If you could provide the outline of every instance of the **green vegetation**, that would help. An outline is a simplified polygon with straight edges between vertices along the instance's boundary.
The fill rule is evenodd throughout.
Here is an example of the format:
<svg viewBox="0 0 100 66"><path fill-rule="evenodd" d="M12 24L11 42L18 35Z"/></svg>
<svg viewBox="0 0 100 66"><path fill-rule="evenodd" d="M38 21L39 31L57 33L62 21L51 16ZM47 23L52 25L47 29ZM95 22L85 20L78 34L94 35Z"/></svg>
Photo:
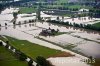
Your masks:
<svg viewBox="0 0 100 66"><path fill-rule="evenodd" d="M73 44L68 44L70 45L66 45L65 48L71 50L75 47L77 47Z"/></svg>
<svg viewBox="0 0 100 66"><path fill-rule="evenodd" d="M83 26L83 24L81 24L73 23L73 26L72 23L67 22L62 22L54 20L48 20L47 22L58 24L69 26L71 26L80 28L89 29L93 30L100 31L100 27L92 26L94 25L88 24Z"/></svg>
<svg viewBox="0 0 100 66"><path fill-rule="evenodd" d="M83 7L84 6L78 5L72 5L67 7L72 8L78 8L79 9Z"/></svg>
<svg viewBox="0 0 100 66"><path fill-rule="evenodd" d="M37 66L41 65L39 66L53 66L53 65L49 63L50 62L46 60L46 58L39 56L36 58Z"/></svg>
<svg viewBox="0 0 100 66"><path fill-rule="evenodd" d="M32 13L36 12L36 9L33 7L19 7L20 12L18 13Z"/></svg>
<svg viewBox="0 0 100 66"><path fill-rule="evenodd" d="M7 39L4 38L0 38L1 39L4 41L8 40L10 45L11 45L17 49L24 53L28 56L35 60L37 56L42 56L46 58L47 58L54 55L61 53L61 51L56 50L45 47L32 43L26 40L20 40L10 37L6 36Z"/></svg>
<svg viewBox="0 0 100 66"><path fill-rule="evenodd" d="M100 22L96 23L92 25L95 26L99 28L100 28Z"/></svg>
<svg viewBox="0 0 100 66"><path fill-rule="evenodd" d="M28 63L28 66L32 66L33 61L31 59Z"/></svg>
<svg viewBox="0 0 100 66"><path fill-rule="evenodd" d="M74 9L78 10L77 9L79 10L81 8L90 8L88 9L93 8L89 6L85 6L78 4L70 4L69 5L68 0L58 0L56 1L55 1L52 3L47 4L43 3L45 4L42 3L41 7L42 6L44 10L49 9L63 9L67 10L65 9L70 10L76 10ZM20 13L31 13L36 12L37 8L36 10L37 6L35 3L33 6L32 6L18 7L19 9L20 7Z"/></svg>
<svg viewBox="0 0 100 66"><path fill-rule="evenodd" d="M4 47L2 46L0 46L0 66L27 66L27 63L24 61L20 61L14 57L14 54L12 53Z"/></svg>

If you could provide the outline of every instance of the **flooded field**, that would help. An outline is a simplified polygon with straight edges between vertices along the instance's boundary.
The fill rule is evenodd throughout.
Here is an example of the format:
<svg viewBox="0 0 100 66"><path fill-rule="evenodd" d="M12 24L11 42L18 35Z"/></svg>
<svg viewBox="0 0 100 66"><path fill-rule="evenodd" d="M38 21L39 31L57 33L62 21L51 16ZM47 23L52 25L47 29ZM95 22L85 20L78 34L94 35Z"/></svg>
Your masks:
<svg viewBox="0 0 100 66"><path fill-rule="evenodd" d="M2 35L6 35L14 37L21 39L28 40L26 39L31 40L34 42L38 43L38 42L40 43L37 39L33 38L37 36L46 40L56 43L61 46L65 47L72 50L75 50L84 54L87 56L92 56L96 58L98 58L99 57L100 59L100 51L99 53L100 47L100 32L88 30L76 28L67 26L67 27L65 26L57 25L45 22L33 22L35 23L31 23L22 25L18 25L14 27L15 26L4 27L1 29L0 34ZM55 29L55 30L59 29L61 33L62 32L66 32L66 34L64 34L56 36L49 36L51 37L47 36L48 37L40 36L39 34L42 30L43 29L48 29L50 27L51 29ZM71 45L71 48L69 48L67 47L70 47Z"/></svg>
<svg viewBox="0 0 100 66"><path fill-rule="evenodd" d="M65 46L69 46L70 44L74 46L70 49L75 50L76 50L83 53L84 54L88 56L92 56L91 55L96 58L99 57L100 59L100 51L99 53L100 47L100 32L89 30L82 29L71 27L60 26L48 23L44 23L46 22L42 23L37 23L36 25L43 28L49 28L49 27L56 30L57 29L58 29L62 32L67 32L67 33L62 35L50 37L49 36L47 37L39 36L42 38L49 41L54 42L61 45L65 47ZM91 52L92 51L94 52Z"/></svg>
<svg viewBox="0 0 100 66"><path fill-rule="evenodd" d="M1 23L0 31L0 35L4 35L12 37L23 40L27 40L34 43L47 47L55 49L64 51L69 52L73 54L71 51L75 51L80 53L86 56L91 56L95 58L100 58L100 51L99 53L100 47L100 32L98 31L88 30L80 28L78 28L67 26L56 24L54 24L46 22L38 22L38 21L30 23L25 24L17 25L14 26L10 21L13 19L13 15L10 13L6 13L2 12L4 13L0 14L0 25ZM55 29L55 30L59 29L60 32L65 32L65 33L60 35L54 36L47 36L47 37L39 35L42 30L45 29L49 29L47 28ZM71 58L71 59L75 60L73 59L78 59L80 61L82 60L83 56L74 53L75 54L75 57L59 58L51 58L47 59L50 60L50 61L58 66L66 66L66 63L61 63L64 64L64 65L57 64L59 63L59 61L57 62L54 62L59 59L61 61L67 60L66 61ZM32 18L27 17L29 18L24 19L26 18L20 19L22 18L18 18L18 21L22 21L24 22L25 20L29 21L29 19L34 19L35 17L34 18L30 17ZM79 64L76 64L76 66L80 66L80 65L81 64L81 66L89 66L89 65L83 63L79 63ZM55 43L57 44L48 43L51 42ZM7 26L5 26L5 23L7 23ZM45 40L38 39L41 38ZM71 65L72 66L75 64ZM72 50L70 51L68 50ZM37 38L38 37L40 38Z"/></svg>

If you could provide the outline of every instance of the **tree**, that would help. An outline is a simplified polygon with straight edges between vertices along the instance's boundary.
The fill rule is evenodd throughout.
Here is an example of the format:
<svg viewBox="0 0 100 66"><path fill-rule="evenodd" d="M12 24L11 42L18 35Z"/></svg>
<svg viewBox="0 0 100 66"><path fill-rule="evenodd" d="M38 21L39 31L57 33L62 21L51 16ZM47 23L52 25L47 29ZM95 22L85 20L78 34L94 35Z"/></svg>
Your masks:
<svg viewBox="0 0 100 66"><path fill-rule="evenodd" d="M7 26L7 23L5 23L5 26Z"/></svg>
<svg viewBox="0 0 100 66"><path fill-rule="evenodd" d="M64 16L62 16L62 21L64 21Z"/></svg>
<svg viewBox="0 0 100 66"><path fill-rule="evenodd" d="M32 66L33 61L31 59L28 63L28 66Z"/></svg>
<svg viewBox="0 0 100 66"><path fill-rule="evenodd" d="M59 17L57 17L58 22L59 21Z"/></svg>
<svg viewBox="0 0 100 66"><path fill-rule="evenodd" d="M3 44L1 40L0 42L0 46L4 45Z"/></svg>
<svg viewBox="0 0 100 66"><path fill-rule="evenodd" d="M13 21L13 25L17 24L15 23L17 22Z"/></svg>
<svg viewBox="0 0 100 66"><path fill-rule="evenodd" d="M1 23L0 26L1 28Z"/></svg>
<svg viewBox="0 0 100 66"><path fill-rule="evenodd" d="M4 47L8 48L9 46L9 41L6 41L6 46Z"/></svg>
<svg viewBox="0 0 100 66"><path fill-rule="evenodd" d="M25 61L27 58L27 57L24 53L20 53L19 58L21 61Z"/></svg>
<svg viewBox="0 0 100 66"><path fill-rule="evenodd" d="M15 47L11 46L11 50L15 49L13 48Z"/></svg>
<svg viewBox="0 0 100 66"><path fill-rule="evenodd" d="M80 24L80 27L83 28L84 27L83 24Z"/></svg>
<svg viewBox="0 0 100 66"><path fill-rule="evenodd" d="M9 48L9 46L10 45L6 44L5 48Z"/></svg>
<svg viewBox="0 0 100 66"><path fill-rule="evenodd" d="M40 66L52 66L44 57L38 56L36 59L37 65Z"/></svg>
<svg viewBox="0 0 100 66"><path fill-rule="evenodd" d="M16 19L18 14L19 13L15 12L13 14L14 19Z"/></svg>
<svg viewBox="0 0 100 66"><path fill-rule="evenodd" d="M69 25L69 22L67 20L66 25Z"/></svg>

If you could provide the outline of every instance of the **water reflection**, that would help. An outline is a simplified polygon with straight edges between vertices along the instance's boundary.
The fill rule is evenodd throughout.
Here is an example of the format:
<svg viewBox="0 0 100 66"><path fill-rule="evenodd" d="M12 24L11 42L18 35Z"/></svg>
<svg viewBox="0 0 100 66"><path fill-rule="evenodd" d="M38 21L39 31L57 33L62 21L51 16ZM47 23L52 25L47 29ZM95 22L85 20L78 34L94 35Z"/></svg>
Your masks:
<svg viewBox="0 0 100 66"><path fill-rule="evenodd" d="M34 26L34 23L32 23L32 26Z"/></svg>
<svg viewBox="0 0 100 66"><path fill-rule="evenodd" d="M47 29L50 27L52 29L56 29L54 30L58 29L63 32L74 32L71 34L73 34L84 37L85 36L90 38L91 40L91 36L93 40L98 40L93 37L95 37L99 39L100 38L96 36L100 36L100 32L98 31L89 30L81 28L79 28L68 26L64 26L50 23L44 22L40 23L42 22L35 22L33 23L23 24L14 26L13 25L11 29L10 26L11 27L10 25L9 28L9 29L6 27L3 28L8 30L4 31L2 27L3 32L2 30L0 34L2 35L3 34L12 36L22 39L31 40L38 43L40 41L36 40L38 41L33 40L33 35L36 36L38 35L40 31L44 28L48 28ZM84 41L83 40L83 39L71 36L72 35L63 35L65 36L59 35L61 36L49 36L44 38L46 39L50 39L50 40L55 42L59 42L59 44L61 44L65 46L66 44L67 46L67 44L72 42L74 45L74 43L78 45L77 46L76 48L82 49L81 50L81 52L85 54L87 53L87 55L92 55L96 56L97 55L100 57L100 53L98 52L98 55L97 53L97 52L95 52L100 50L100 45L96 43L91 41L92 42ZM93 51L94 49L93 53L88 53L92 51L90 47L92 46ZM78 43L80 42L80 44L77 44ZM13 28L14 28L13 30L12 28ZM39 27L41 28L38 28ZM83 46L84 45L86 46ZM93 48L94 47L96 48ZM89 49L86 49L87 48Z"/></svg>
<svg viewBox="0 0 100 66"><path fill-rule="evenodd" d="M100 44L95 42L82 39L83 38L94 40L95 41L96 41L100 42L100 40L97 40L97 38L100 39L99 35L100 37L100 32L98 31L91 30L80 28L69 26L64 26L57 24L59 25L56 24L44 22L43 23L39 22L38 23L37 21L36 26L44 28L47 28L48 30L49 27L53 29L58 29L63 32L74 32L70 35L62 35L53 37L48 37L50 36L46 37L42 37L43 39L48 40L52 42L54 42L59 43L60 41L60 45L64 45L64 46L70 43L78 46L74 47L77 48L75 50L79 49L78 50L80 49L80 52L89 56L94 56L92 57L98 58L96 57L100 58L100 51L99 53L100 48ZM72 36L71 35L73 35L77 36L82 37L82 38L79 38ZM96 48L93 48L94 47ZM94 52L91 52L92 51Z"/></svg>
<svg viewBox="0 0 100 66"><path fill-rule="evenodd" d="M31 27L31 24L29 24L29 27Z"/></svg>
<svg viewBox="0 0 100 66"><path fill-rule="evenodd" d="M13 28L16 29L16 25L13 25Z"/></svg>
<svg viewBox="0 0 100 66"><path fill-rule="evenodd" d="M18 26L21 28L21 25Z"/></svg>
<svg viewBox="0 0 100 66"><path fill-rule="evenodd" d="M5 27L6 31L8 27L6 25Z"/></svg>
<svg viewBox="0 0 100 66"><path fill-rule="evenodd" d="M48 23L49 26L51 26L51 23Z"/></svg>
<svg viewBox="0 0 100 66"><path fill-rule="evenodd" d="M0 26L0 30L1 32L1 28Z"/></svg>
<svg viewBox="0 0 100 66"><path fill-rule="evenodd" d="M78 47L73 48L73 49L78 51L82 53L87 56L91 56L95 58L100 58L100 45L99 44L91 43L91 42L88 44L84 44L76 46Z"/></svg>
<svg viewBox="0 0 100 66"><path fill-rule="evenodd" d="M89 34L93 33L91 34L99 34L100 36L100 31L89 30L87 29L80 28L69 26L63 26L67 28L67 29L76 30L77 30L89 33ZM52 26L56 26L61 27L63 25L52 24L54 23L49 23L51 27ZM62 28L62 30L63 30L63 29Z"/></svg>
<svg viewBox="0 0 100 66"><path fill-rule="evenodd" d="M24 26L27 27L26 23Z"/></svg>

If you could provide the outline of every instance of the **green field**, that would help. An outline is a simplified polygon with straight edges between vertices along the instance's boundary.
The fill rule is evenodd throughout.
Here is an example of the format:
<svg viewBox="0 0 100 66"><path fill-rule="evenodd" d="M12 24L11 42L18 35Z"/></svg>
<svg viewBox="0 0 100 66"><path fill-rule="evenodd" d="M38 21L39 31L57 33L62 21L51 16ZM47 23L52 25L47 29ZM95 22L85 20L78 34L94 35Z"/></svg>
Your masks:
<svg viewBox="0 0 100 66"><path fill-rule="evenodd" d="M93 26L99 27L100 29L100 22L98 23L93 24Z"/></svg>
<svg viewBox="0 0 100 66"><path fill-rule="evenodd" d="M42 56L46 58L47 58L54 55L61 53L61 51L53 49L52 49L38 45L25 40L20 40L13 38L7 36L6 38L9 40L10 44L19 50L24 53L28 56L35 60L37 56ZM4 39L0 38L5 41L5 39L3 38Z"/></svg>
<svg viewBox="0 0 100 66"><path fill-rule="evenodd" d="M72 5L68 4L65 5L66 2L67 4L68 0L58 0L53 3L57 3L55 4L51 5L53 4L43 5L42 3L42 6L47 7L48 10L48 7L52 9L53 8L55 7L56 8L62 7L63 9L63 7L66 8L72 9L77 8L77 9L84 8L92 8L92 7L80 5L81 4L76 4ZM31 7L17 7L20 9L20 13L31 13L36 12L37 8L36 10L37 6L38 5L34 5ZM46 10L45 7L44 9Z"/></svg>
<svg viewBox="0 0 100 66"><path fill-rule="evenodd" d="M20 13L32 13L36 12L36 9L33 7L19 7Z"/></svg>
<svg viewBox="0 0 100 66"><path fill-rule="evenodd" d="M20 61L14 57L14 54L12 53L4 47L2 46L0 46L0 66L27 66L28 65L27 62L21 61Z"/></svg>

